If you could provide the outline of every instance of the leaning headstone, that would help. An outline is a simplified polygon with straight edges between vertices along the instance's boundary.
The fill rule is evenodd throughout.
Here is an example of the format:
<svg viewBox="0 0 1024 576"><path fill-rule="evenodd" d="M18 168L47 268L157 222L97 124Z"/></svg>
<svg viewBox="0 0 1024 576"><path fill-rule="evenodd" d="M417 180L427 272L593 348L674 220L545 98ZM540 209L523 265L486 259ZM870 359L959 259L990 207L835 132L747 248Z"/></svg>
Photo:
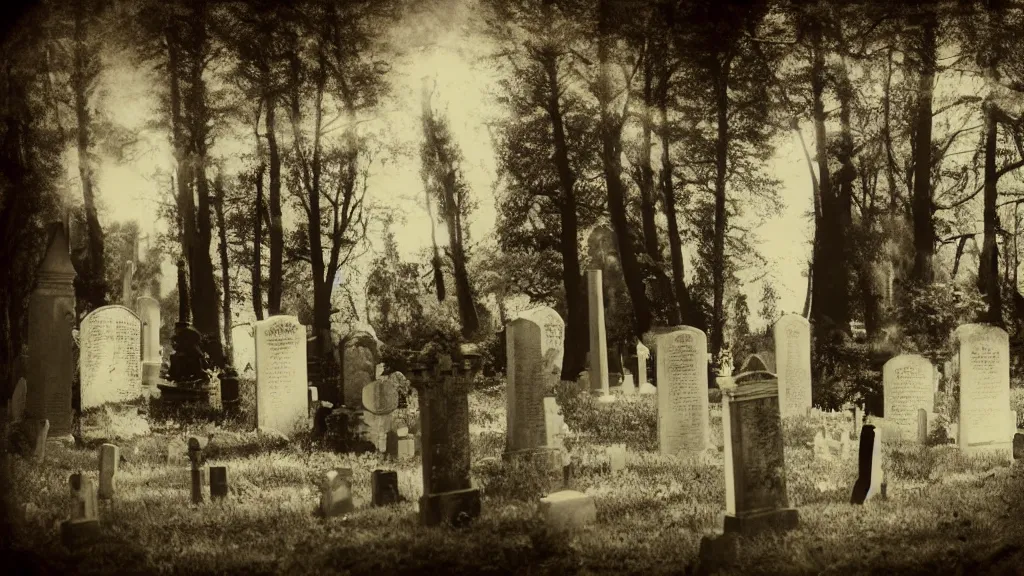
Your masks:
<svg viewBox="0 0 1024 576"><path fill-rule="evenodd" d="M774 326L774 337L776 349L776 361L779 390L779 399L782 416L804 415L807 407L812 406L810 352L810 339L809 322L801 316L794 314L788 314L781 317Z"/></svg>
<svg viewBox="0 0 1024 576"><path fill-rule="evenodd" d="M704 332L692 327L684 326L672 331L658 334L656 340L658 437L661 454L690 456L702 452L708 447L709 439L707 342Z"/></svg>
<svg viewBox="0 0 1024 576"><path fill-rule="evenodd" d="M100 446L99 459L99 485L98 494L99 498L107 500L112 499L115 491L117 475L119 466L120 455L119 446L107 443Z"/></svg>
<svg viewBox="0 0 1024 576"><path fill-rule="evenodd" d="M861 431L858 460L858 477L855 483L851 499L851 504L862 504L881 491L882 478L881 463L881 433L872 425L865 425Z"/></svg>
<svg viewBox="0 0 1024 576"><path fill-rule="evenodd" d="M258 427L274 429L288 436L306 426L308 419L305 330L294 316L276 316L257 322L255 328L257 372L256 393L256 414Z"/></svg>
<svg viewBox="0 0 1024 576"><path fill-rule="evenodd" d="M160 330L161 326L160 305L159 301L151 297L145 296L137 299L136 304L137 313L141 323L141 346L142 380L144 385L153 387L159 382L161 365L160 346Z"/></svg>
<svg viewBox="0 0 1024 576"><path fill-rule="evenodd" d="M736 377L735 384L723 389L723 419L726 503L723 527L725 533L750 535L766 530L787 530L795 528L799 522L798 510L789 507L786 489L786 475L778 381L769 374L756 372Z"/></svg>
<svg viewBox="0 0 1024 576"><path fill-rule="evenodd" d="M557 447L548 442L555 431L548 431L546 413L547 395L560 378L564 333L564 323L555 311L548 307L539 307L522 313L520 317L508 324L506 331L507 375L507 417L506 454L531 456L541 451L549 451Z"/></svg>
<svg viewBox="0 0 1024 576"><path fill-rule="evenodd" d="M886 362L883 369L884 418L891 432L885 436L887 441L909 440L917 440L918 432L918 410L923 409L927 412L934 412L934 396L932 384L934 370L930 361L919 355L899 355Z"/></svg>
<svg viewBox="0 0 1024 576"><path fill-rule="evenodd" d="M609 377L605 323L602 270L598 269L587 270L588 299L590 344L590 362L589 369L592 393L604 396L609 395Z"/></svg>
<svg viewBox="0 0 1024 576"><path fill-rule="evenodd" d="M539 508L539 515L549 527L558 530L577 528L596 522L596 505L593 497L573 490L563 490L549 495L540 499Z"/></svg>
<svg viewBox="0 0 1024 576"><path fill-rule="evenodd" d="M347 468L327 471L321 485L321 511L326 518L347 513L354 510L354 504L352 500L351 488L352 470Z"/></svg>
<svg viewBox="0 0 1024 576"><path fill-rule="evenodd" d="M96 494L91 481L78 472L70 476L69 483L72 495L71 513L69 520L61 522L61 539L66 547L74 549L95 537L99 531L99 521Z"/></svg>
<svg viewBox="0 0 1024 576"><path fill-rule="evenodd" d="M193 437L188 440L188 455L191 467L191 499L193 504L198 504L203 502L202 480L201 462L202 458L202 450L198 439Z"/></svg>
<svg viewBox="0 0 1024 576"><path fill-rule="evenodd" d="M227 497L229 489L227 473L227 468L224 466L211 466L209 469L210 492L211 500L222 499Z"/></svg>
<svg viewBox="0 0 1024 576"><path fill-rule="evenodd" d="M400 501L397 472L378 469L373 471L371 476L372 506L385 506L396 503Z"/></svg>
<svg viewBox="0 0 1024 576"><path fill-rule="evenodd" d="M54 437L71 435L72 431L72 383L74 370L72 329L75 323L76 300L73 282L76 274L70 258L69 247L63 224L58 222L50 225L47 252L37 272L36 285L30 297L28 315L28 338L29 360L25 419L49 420L49 435Z"/></svg>
<svg viewBox="0 0 1024 576"><path fill-rule="evenodd" d="M22 428L25 432L27 440L27 455L34 460L41 462L45 457L45 450L48 438L49 428L49 422L46 420L27 420L22 423Z"/></svg>
<svg viewBox="0 0 1024 576"><path fill-rule="evenodd" d="M966 454L989 453L996 452L1012 457L1012 439L1007 437L1005 430L1006 414L1009 408L1010 367L1008 334L1002 328L978 324L968 324L958 328L956 332L960 342L959 356L960 374L960 409L959 448Z"/></svg>
<svg viewBox="0 0 1024 576"><path fill-rule="evenodd" d="M80 334L81 350L80 357L81 407L87 409L110 402L123 402L133 400L143 395L140 352L141 332L141 321L131 309L117 305L109 305L94 310L82 321Z"/></svg>

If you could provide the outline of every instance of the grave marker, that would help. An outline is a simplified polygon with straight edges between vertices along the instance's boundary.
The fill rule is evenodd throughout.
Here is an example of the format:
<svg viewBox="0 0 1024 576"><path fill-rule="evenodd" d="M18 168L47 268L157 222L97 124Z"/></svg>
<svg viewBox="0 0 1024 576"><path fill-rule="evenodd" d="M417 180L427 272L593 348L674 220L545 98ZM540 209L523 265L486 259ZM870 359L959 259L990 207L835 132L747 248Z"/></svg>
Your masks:
<svg viewBox="0 0 1024 576"><path fill-rule="evenodd" d="M538 513L548 526L557 530L563 530L576 528L595 523L597 518L595 501L593 497L573 490L561 490L540 499Z"/></svg>
<svg viewBox="0 0 1024 576"><path fill-rule="evenodd" d="M929 360L919 355L900 355L889 360L883 367L884 418L891 432L885 436L888 441L909 440L918 440L918 410L922 409L928 412L934 412L934 403L933 380L934 368Z"/></svg>
<svg viewBox="0 0 1024 576"><path fill-rule="evenodd" d="M698 329L685 326L656 335L657 398L658 432L660 452L667 455L677 455L683 453L691 455L702 452L708 447L709 437L707 354L706 336Z"/></svg>
<svg viewBox="0 0 1024 576"><path fill-rule="evenodd" d="M255 329L257 373L256 396L257 427L274 429L287 436L305 427L308 423L306 346L305 330L294 316L276 316L256 323Z"/></svg>
<svg viewBox="0 0 1024 576"><path fill-rule="evenodd" d="M548 416L552 409L557 413L557 407L553 397L547 396L560 379L564 334L564 323L555 311L548 307L538 307L522 313L519 318L509 323L506 330L507 376L507 413L506 454L524 454L556 448L557 444L554 437L560 430L549 428L549 424L555 425Z"/></svg>
<svg viewBox="0 0 1024 576"><path fill-rule="evenodd" d="M144 296L137 299L136 304L137 313L141 323L141 345L142 379L144 385L154 387L160 380L161 357L160 352L160 335L161 321L159 301L154 298Z"/></svg>
<svg viewBox="0 0 1024 576"><path fill-rule="evenodd" d="M993 451L1012 457L1012 439L1007 437L1005 430L1006 414L1010 407L1009 392L1009 345L1007 332L998 327L976 324L968 324L958 328L956 332L960 342L959 356L961 389L960 397L959 446L966 455Z"/></svg>
<svg viewBox="0 0 1024 576"><path fill-rule="evenodd" d="M211 500L219 499L223 499L227 497L229 489L227 473L227 468L224 466L211 466L209 469L210 492Z"/></svg>
<svg viewBox="0 0 1024 576"><path fill-rule="evenodd" d="M390 379L381 379L369 383L362 390L362 405L368 411L376 415L385 415L390 413L397 409L399 401L399 392L394 382Z"/></svg>
<svg viewBox="0 0 1024 576"><path fill-rule="evenodd" d="M400 498L398 487L398 477L396 471L389 471L378 469L372 472L371 480L372 498L372 506L385 506L399 502Z"/></svg>
<svg viewBox="0 0 1024 576"><path fill-rule="evenodd" d="M193 504L198 504L203 502L202 484L202 475L200 467L202 456L202 451L198 439L193 437L188 440L188 455L191 466L191 498Z"/></svg>
<svg viewBox="0 0 1024 576"><path fill-rule="evenodd" d="M351 487L352 470L347 468L327 471L321 485L321 511L326 518L344 514L354 510L354 504L352 500Z"/></svg>
<svg viewBox="0 0 1024 576"><path fill-rule="evenodd" d="M119 465L120 455L119 446L107 443L100 446L99 459L99 481L98 498L107 500L112 499L116 488L116 481Z"/></svg>
<svg viewBox="0 0 1024 576"><path fill-rule="evenodd" d="M35 460L41 462L45 457L45 450L50 426L48 420L28 420L23 424L28 436L29 446L31 457Z"/></svg>
<svg viewBox="0 0 1024 576"><path fill-rule="evenodd" d="M881 458L881 432L872 425L865 425L861 431L858 458L858 477L854 486L850 504L863 504L872 497L881 492L882 481Z"/></svg>
<svg viewBox="0 0 1024 576"><path fill-rule="evenodd" d="M75 548L86 541L95 537L99 530L98 508L96 498L96 494L91 481L78 472L69 476L69 483L72 495L71 513L69 520L61 522L61 540L67 548Z"/></svg>
<svg viewBox="0 0 1024 576"><path fill-rule="evenodd" d="M82 320L80 336L81 348L80 359L81 405L84 410L110 402L122 402L134 400L143 394L140 351L142 325L136 313L123 306L111 305L94 310Z"/></svg>
<svg viewBox="0 0 1024 576"><path fill-rule="evenodd" d="M801 316L794 314L788 314L781 317L776 323L773 331L776 349L775 360L777 370L779 399L782 417L803 415L808 407L812 406L810 352L810 339L809 322Z"/></svg>
<svg viewBox="0 0 1024 576"><path fill-rule="evenodd" d="M598 269L587 270L589 325L590 338L589 342L590 358L589 367L591 392L598 395L605 396L609 394L609 377L606 334L605 329L605 315L603 295L603 283L602 270Z"/></svg>

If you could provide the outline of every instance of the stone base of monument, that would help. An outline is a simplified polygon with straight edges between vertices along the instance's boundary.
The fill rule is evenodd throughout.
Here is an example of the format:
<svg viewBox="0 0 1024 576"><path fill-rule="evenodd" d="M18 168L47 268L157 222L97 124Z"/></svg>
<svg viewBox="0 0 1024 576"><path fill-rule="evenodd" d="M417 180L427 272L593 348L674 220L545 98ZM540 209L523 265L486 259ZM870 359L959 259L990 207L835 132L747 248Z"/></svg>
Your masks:
<svg viewBox="0 0 1024 576"><path fill-rule="evenodd" d="M478 488L468 488L468 489L425 495L419 499L419 513L421 524L425 526L435 526L443 523L456 527L460 527L468 524L474 519L480 516L481 510L480 492Z"/></svg>
<svg viewBox="0 0 1024 576"><path fill-rule="evenodd" d="M160 380L161 364L160 362L142 362L142 381L144 386L154 386L158 384Z"/></svg>
<svg viewBox="0 0 1024 576"><path fill-rule="evenodd" d="M195 381L175 383L168 383L158 384L157 388L160 392L160 401L167 403L199 403L210 404L211 387L209 387L207 381L204 379Z"/></svg>
<svg viewBox="0 0 1024 576"><path fill-rule="evenodd" d="M697 564L693 574L701 576L717 573L719 571L733 566L740 550L740 538L737 534L729 533L707 535L701 539Z"/></svg>
<svg viewBox="0 0 1024 576"><path fill-rule="evenodd" d="M799 512L794 508L785 508L741 516L736 516L728 514L724 515L723 529L726 534L738 534L746 536L752 536L765 531L786 531L796 529L799 524Z"/></svg>
<svg viewBox="0 0 1024 576"><path fill-rule="evenodd" d="M595 523L597 519L595 502L593 496L570 490L562 490L541 498L538 508L538 514L549 527L558 530L572 529Z"/></svg>
<svg viewBox="0 0 1024 576"><path fill-rule="evenodd" d="M982 456L996 456L1003 457L1012 462L1014 458L1016 441L1008 442L996 442L974 445L967 444L959 446L960 451L963 456L971 457Z"/></svg>
<svg viewBox="0 0 1024 576"><path fill-rule="evenodd" d="M88 544L97 540L100 534L100 525L98 520L94 519L87 520L71 520L63 521L60 526L61 540L65 547L72 549L80 548Z"/></svg>

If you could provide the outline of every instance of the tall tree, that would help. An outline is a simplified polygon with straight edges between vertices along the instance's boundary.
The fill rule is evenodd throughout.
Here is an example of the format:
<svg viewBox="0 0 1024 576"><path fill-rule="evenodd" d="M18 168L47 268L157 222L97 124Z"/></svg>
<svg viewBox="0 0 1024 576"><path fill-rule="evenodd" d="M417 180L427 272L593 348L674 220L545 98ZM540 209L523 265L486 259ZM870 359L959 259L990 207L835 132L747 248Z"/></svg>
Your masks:
<svg viewBox="0 0 1024 576"><path fill-rule="evenodd" d="M222 173L218 170L214 182L214 190L215 194L213 199L214 209L218 231L218 253L220 261L221 275L221 288L222 298L221 309L223 320L223 327L225 347L229 352L232 347L232 300L230 266L228 252L227 228L225 218L225 186Z"/></svg>

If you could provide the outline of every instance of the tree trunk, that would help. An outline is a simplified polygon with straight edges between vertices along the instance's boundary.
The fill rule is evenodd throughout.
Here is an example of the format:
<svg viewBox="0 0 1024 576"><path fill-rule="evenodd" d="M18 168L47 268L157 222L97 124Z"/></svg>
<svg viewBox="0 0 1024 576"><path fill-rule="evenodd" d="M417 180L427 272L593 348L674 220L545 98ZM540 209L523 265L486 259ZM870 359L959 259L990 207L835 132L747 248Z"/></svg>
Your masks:
<svg viewBox="0 0 1024 576"><path fill-rule="evenodd" d="M253 261L251 270L252 286L252 305L257 320L264 320L263 303L262 278L263 208L264 201L263 184L263 176L266 165L261 162L255 172L255 181L256 195L253 213L253 243L252 247Z"/></svg>
<svg viewBox="0 0 1024 576"><path fill-rule="evenodd" d="M266 100L266 126L269 160L269 221L270 260L268 306L268 313L272 316L280 314L283 288L282 282L283 274L282 268L284 247L282 217L281 196L281 160L276 135L276 99L269 96Z"/></svg>
<svg viewBox="0 0 1024 576"><path fill-rule="evenodd" d="M993 104L989 103L985 111L985 149L983 198L984 208L984 240L979 264L978 287L988 306L982 320L1002 327L1002 306L999 279L998 253L996 236L999 228L997 205L998 198L996 161L997 143L997 126Z"/></svg>
<svg viewBox="0 0 1024 576"><path fill-rule="evenodd" d="M625 198L625 188L622 181L621 151L621 136L624 118L617 118L611 109L611 79L609 73L610 16L607 1L602 1L599 7L598 54L600 73L597 95L601 110L600 135L602 143L601 159L607 188L608 210L612 226L615 233L623 273L633 309L636 334L645 334L651 328L651 314L639 265L634 249L632 235L626 215Z"/></svg>
<svg viewBox="0 0 1024 576"><path fill-rule="evenodd" d="M820 200L820 215L816 219L813 255L813 274L811 315L817 329L823 330L830 324L835 325L841 321L836 315L838 300L845 300L846 294L839 282L836 263L841 257L840 252L843 240L838 236L839 218L839 208L828 164L826 117L823 104L825 85L825 63L820 27L816 26L812 30L813 53L811 74L812 110L815 132L815 153L818 166L818 188Z"/></svg>
<svg viewBox="0 0 1024 576"><path fill-rule="evenodd" d="M719 62L714 74L717 117L717 133L715 145L715 191L714 230L712 264L713 288L713 307L711 333L711 351L713 355L718 356L724 342L725 319L723 306L724 300L725 265L725 238L727 227L726 192L727 161L729 132L728 115L728 86L731 61L728 57L724 62Z"/></svg>
<svg viewBox="0 0 1024 576"><path fill-rule="evenodd" d="M88 251L87 266L79 281L85 289L83 296L89 308L94 309L107 304L106 292L104 250L104 236L99 222L95 197L91 151L91 115L89 109L89 99L90 85L96 81L97 56L87 52L86 39L86 8L83 0L75 0L74 11L74 63L72 78L77 125L77 148L86 222Z"/></svg>
<svg viewBox="0 0 1024 576"><path fill-rule="evenodd" d="M565 343L561 376L561 380L574 381L585 368L588 343L588 329L587 300L581 275L579 258L577 206L575 191L576 177L570 166L560 99L560 84L556 60L553 55L543 61L548 82L547 100L547 112L550 118L555 149L554 159L561 189L561 197L559 202L560 216L560 250L562 258L562 277L565 293L567 313Z"/></svg>
<svg viewBox="0 0 1024 576"><path fill-rule="evenodd" d="M923 13L921 44L921 49L919 55L919 71L917 96L914 119L915 144L914 149L914 177L912 209L915 255L914 266L912 274L915 281L926 284L933 282L934 276L932 261L934 249L935 235L932 219L933 208L931 186L932 150L933 92L936 62L936 33L937 21L933 10L926 9Z"/></svg>
<svg viewBox="0 0 1024 576"><path fill-rule="evenodd" d="M851 280L851 263L853 256L850 234L852 223L852 205L857 171L853 161L854 145L851 127L853 88L844 62L840 70L837 93L840 105L840 142L838 156L841 166L835 201L834 257L831 268L836 289L833 293L832 316L838 328L847 334L851 334L849 297Z"/></svg>
<svg viewBox="0 0 1024 576"><path fill-rule="evenodd" d="M231 289L227 243L227 235L224 214L224 194L223 183L220 175L218 175L215 182L215 201L214 206L219 234L219 242L218 247L221 271L222 305L223 328L225 348L225 353L228 359L232 358L231 352L233 344L232 339L232 322ZM226 360L227 365L234 363Z"/></svg>

